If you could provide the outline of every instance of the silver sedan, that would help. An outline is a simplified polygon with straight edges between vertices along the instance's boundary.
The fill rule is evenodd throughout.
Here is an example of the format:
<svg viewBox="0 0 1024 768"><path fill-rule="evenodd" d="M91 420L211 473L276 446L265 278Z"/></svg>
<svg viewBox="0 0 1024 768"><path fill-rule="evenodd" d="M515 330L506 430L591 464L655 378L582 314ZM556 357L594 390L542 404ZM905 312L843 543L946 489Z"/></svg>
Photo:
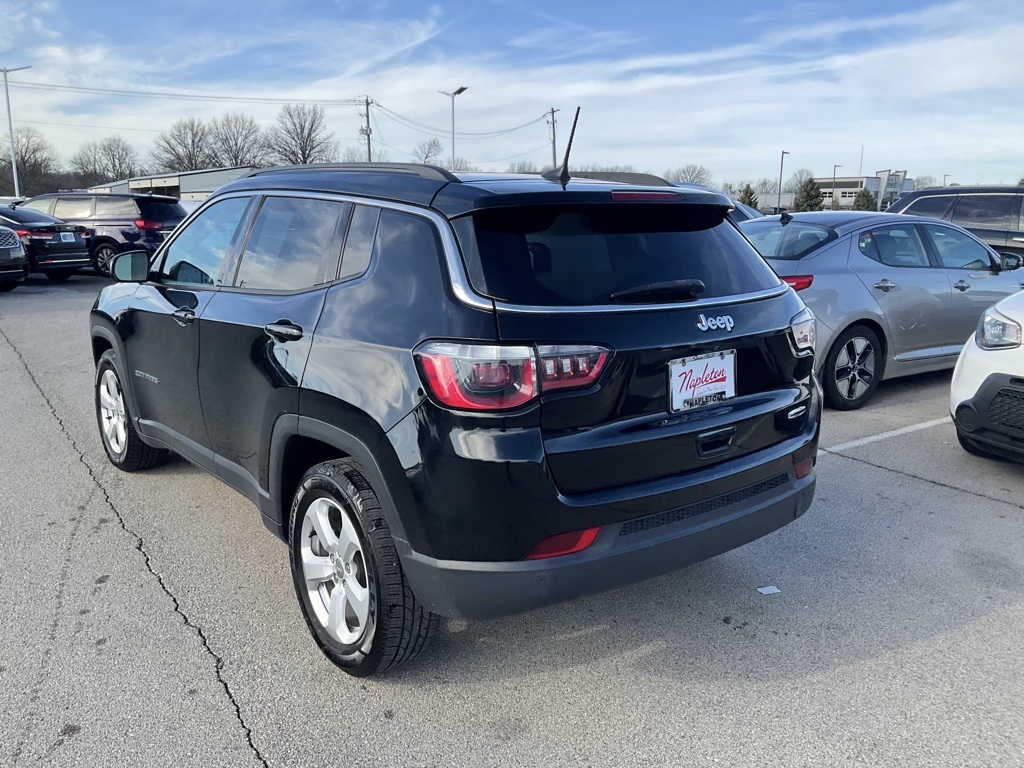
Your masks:
<svg viewBox="0 0 1024 768"><path fill-rule="evenodd" d="M1010 254L1000 255L965 230L933 218L896 214L844 211L823 211L764 217L740 223L740 229L780 276L798 292L816 318L818 372L829 406L844 410L859 408L869 400L880 380L952 367L965 341L971 336L985 308L1024 287L1020 256Z"/></svg>

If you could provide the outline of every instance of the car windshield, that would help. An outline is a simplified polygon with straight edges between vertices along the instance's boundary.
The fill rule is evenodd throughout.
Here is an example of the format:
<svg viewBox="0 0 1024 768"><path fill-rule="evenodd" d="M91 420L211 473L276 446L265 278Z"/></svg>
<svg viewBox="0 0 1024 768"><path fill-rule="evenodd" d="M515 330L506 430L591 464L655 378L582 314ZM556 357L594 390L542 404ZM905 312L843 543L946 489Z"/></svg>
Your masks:
<svg viewBox="0 0 1024 768"><path fill-rule="evenodd" d="M791 220L785 225L777 217L746 220L738 226L765 259L797 260L817 249L823 244L837 238L836 232L828 227Z"/></svg>
<svg viewBox="0 0 1024 768"><path fill-rule="evenodd" d="M20 224L27 224L48 225L56 223L63 223L61 220L42 212L23 208L14 208L7 206L0 209L0 223L5 224L11 223Z"/></svg>
<svg viewBox="0 0 1024 768"><path fill-rule="evenodd" d="M478 293L515 304L541 306L583 306L627 302L644 303L681 301L746 294L778 286L778 278L725 218L723 206L601 203L510 207L476 213L453 221L465 257L471 281Z"/></svg>

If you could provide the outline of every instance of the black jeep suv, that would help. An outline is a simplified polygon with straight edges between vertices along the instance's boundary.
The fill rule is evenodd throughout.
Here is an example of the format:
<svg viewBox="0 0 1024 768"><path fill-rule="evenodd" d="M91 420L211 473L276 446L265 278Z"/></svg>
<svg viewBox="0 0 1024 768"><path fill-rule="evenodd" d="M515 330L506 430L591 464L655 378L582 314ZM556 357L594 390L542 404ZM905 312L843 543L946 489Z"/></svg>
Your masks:
<svg viewBox="0 0 1024 768"><path fill-rule="evenodd" d="M812 357L814 321L797 296L776 276L727 218L731 202L717 193L589 180L550 181L537 176L453 175L436 167L372 165L290 167L258 171L221 189L155 253L121 253L91 313L98 423L108 458L126 472L152 467L170 448L254 500L267 527L289 544L294 585L310 632L327 656L352 675L368 675L411 659L437 628L439 617L490 618L536 608L668 572L754 540L801 516L812 502L821 405Z"/></svg>

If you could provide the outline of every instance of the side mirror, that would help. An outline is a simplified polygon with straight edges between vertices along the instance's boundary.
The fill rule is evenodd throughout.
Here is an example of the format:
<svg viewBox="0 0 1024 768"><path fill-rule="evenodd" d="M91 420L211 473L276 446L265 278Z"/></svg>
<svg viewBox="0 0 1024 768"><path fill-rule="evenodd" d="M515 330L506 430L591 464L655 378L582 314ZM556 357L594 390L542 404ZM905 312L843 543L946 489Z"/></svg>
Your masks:
<svg viewBox="0 0 1024 768"><path fill-rule="evenodd" d="M148 252L141 250L120 253L110 262L110 273L115 282L145 282L149 276L150 256Z"/></svg>
<svg viewBox="0 0 1024 768"><path fill-rule="evenodd" d="M1001 270L1007 270L1007 271L1019 269L1024 261L1024 257L1018 254L1012 253L1005 253L1000 254L1001 266Z"/></svg>

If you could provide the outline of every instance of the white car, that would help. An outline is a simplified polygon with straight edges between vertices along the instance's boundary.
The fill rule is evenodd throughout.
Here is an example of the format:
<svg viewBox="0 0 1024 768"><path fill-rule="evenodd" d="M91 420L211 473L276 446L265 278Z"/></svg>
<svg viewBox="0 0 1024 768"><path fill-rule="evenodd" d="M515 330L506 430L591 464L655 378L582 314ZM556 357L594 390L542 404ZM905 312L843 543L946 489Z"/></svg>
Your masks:
<svg viewBox="0 0 1024 768"><path fill-rule="evenodd" d="M962 448L975 455L990 457L1003 457L1024 462L1024 348L1022 344L1022 327L1024 323L1024 291L1003 299L983 313L975 333L963 347L955 368L951 385L950 409Z"/></svg>

